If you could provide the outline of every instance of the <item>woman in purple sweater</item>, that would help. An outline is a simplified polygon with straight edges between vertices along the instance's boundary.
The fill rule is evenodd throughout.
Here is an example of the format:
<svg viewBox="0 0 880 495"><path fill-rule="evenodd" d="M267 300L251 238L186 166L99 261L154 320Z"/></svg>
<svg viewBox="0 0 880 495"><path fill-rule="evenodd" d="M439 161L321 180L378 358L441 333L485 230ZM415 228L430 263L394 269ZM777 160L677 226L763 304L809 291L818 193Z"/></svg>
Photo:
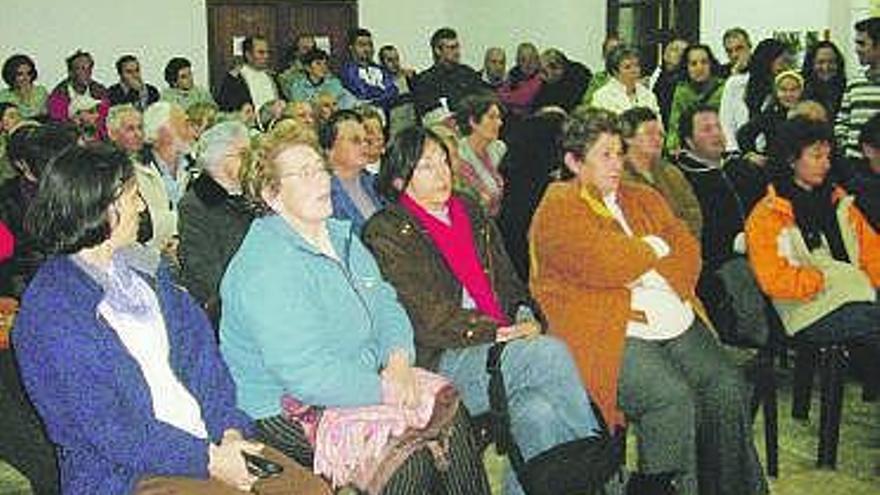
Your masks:
<svg viewBox="0 0 880 495"><path fill-rule="evenodd" d="M208 321L189 295L174 285L155 255L136 245L139 213L144 209L129 160L117 150L72 147L49 164L27 219L28 228L55 254L40 269L25 293L13 333L13 342L26 388L58 452L63 494L122 494L152 488L167 493L233 493L251 488L255 480L246 467L242 452L257 454L263 446L244 439L252 431L248 418L235 407L234 387L214 341Z"/></svg>

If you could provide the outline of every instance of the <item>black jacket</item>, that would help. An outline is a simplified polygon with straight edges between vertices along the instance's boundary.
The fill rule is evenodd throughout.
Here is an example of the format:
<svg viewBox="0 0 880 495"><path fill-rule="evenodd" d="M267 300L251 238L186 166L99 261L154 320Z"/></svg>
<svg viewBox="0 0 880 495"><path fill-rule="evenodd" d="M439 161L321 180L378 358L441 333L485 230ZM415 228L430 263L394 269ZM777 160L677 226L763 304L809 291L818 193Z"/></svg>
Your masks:
<svg viewBox="0 0 880 495"><path fill-rule="evenodd" d="M204 307L215 324L219 321L219 285L227 265L238 249L254 217L254 213L243 197L231 195L211 177L206 172L194 180L180 202L178 224L180 240L179 249L183 284Z"/></svg>
<svg viewBox="0 0 880 495"><path fill-rule="evenodd" d="M713 270L734 256L733 243L738 233L743 232L745 221L753 207L766 191L767 181L764 171L746 160L736 157L724 160L721 167L711 167L696 160L687 153L683 153L679 159L678 165L691 185L699 201L703 217L703 225L701 239L702 256L705 270Z"/></svg>
<svg viewBox="0 0 880 495"><path fill-rule="evenodd" d="M127 90L121 83L117 83L108 88L108 95L111 105L129 104L133 105L142 112L150 105L158 101L160 96L158 89L148 83L143 86L146 90L146 100L141 100L141 94L136 92Z"/></svg>
<svg viewBox="0 0 880 495"><path fill-rule="evenodd" d="M547 106L558 106L568 111L573 110L581 101L587 89L592 78L592 73L581 63L570 61L561 79L551 83L545 81L533 101L532 108L537 109Z"/></svg>
<svg viewBox="0 0 880 495"><path fill-rule="evenodd" d="M867 164L858 164L856 173L853 176L846 184L845 189L850 193L854 195L856 199L856 205L865 216L875 231L880 232L880 174L874 173L869 170Z"/></svg>
<svg viewBox="0 0 880 495"><path fill-rule="evenodd" d="M478 73L469 66L461 64L448 65L444 64L435 64L430 68L418 74L413 80L413 93L416 111L420 117L441 105L440 100L441 96L447 98L448 108L455 111L457 103L464 97L473 93L490 89L482 81Z"/></svg>
<svg viewBox="0 0 880 495"><path fill-rule="evenodd" d="M253 103L251 96L250 91L244 78L240 73L233 74L227 73L222 82L218 92L215 96L215 100L218 104L221 111L228 112L238 112L245 103ZM269 73L276 90L277 97L282 98L283 94L277 79L274 73ZM254 108L254 112L259 112L260 108Z"/></svg>

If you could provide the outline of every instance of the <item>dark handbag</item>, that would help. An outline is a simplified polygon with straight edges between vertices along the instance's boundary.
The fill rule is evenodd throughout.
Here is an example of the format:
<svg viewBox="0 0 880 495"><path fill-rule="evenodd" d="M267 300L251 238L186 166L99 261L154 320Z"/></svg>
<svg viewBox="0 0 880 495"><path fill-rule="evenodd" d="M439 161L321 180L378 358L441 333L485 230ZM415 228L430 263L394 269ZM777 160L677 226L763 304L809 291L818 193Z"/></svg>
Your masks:
<svg viewBox="0 0 880 495"><path fill-rule="evenodd" d="M527 495L585 495L598 492L612 476L619 471L622 464L624 449L624 436L620 432L610 435L600 412L593 406L601 431L600 435L571 441L557 445L525 461L512 435L503 375L500 368L501 356L507 343L499 342L490 347L487 358L487 371L490 375L488 391L490 402L490 414L492 421L492 435L499 454L507 454L518 480Z"/></svg>

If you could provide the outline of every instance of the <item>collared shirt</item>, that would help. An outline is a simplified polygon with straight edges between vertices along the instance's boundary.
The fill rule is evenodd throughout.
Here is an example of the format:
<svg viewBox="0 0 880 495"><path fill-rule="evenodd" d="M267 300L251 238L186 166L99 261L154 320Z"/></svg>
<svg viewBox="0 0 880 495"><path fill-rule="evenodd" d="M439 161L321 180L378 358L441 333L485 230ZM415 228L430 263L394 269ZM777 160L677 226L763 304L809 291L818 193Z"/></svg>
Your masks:
<svg viewBox="0 0 880 495"><path fill-rule="evenodd" d="M186 176L188 173L187 169L188 163L185 155L179 155L176 174L172 175L170 168L157 154L154 154L154 158L161 177L173 211L176 210L177 206L185 191L187 180Z"/></svg>
<svg viewBox="0 0 880 495"><path fill-rule="evenodd" d="M646 322L628 321L626 329L626 336L646 340L666 340L674 338L685 332L694 321L695 314L690 304L682 300L664 277L652 268L630 284L631 296L631 309L645 313ZM634 233L628 224L622 210L617 202L616 194L612 193L603 198L604 204L627 235L633 237ZM660 250L654 244L661 242L666 243L655 236L651 236L659 242L647 242L656 252Z"/></svg>

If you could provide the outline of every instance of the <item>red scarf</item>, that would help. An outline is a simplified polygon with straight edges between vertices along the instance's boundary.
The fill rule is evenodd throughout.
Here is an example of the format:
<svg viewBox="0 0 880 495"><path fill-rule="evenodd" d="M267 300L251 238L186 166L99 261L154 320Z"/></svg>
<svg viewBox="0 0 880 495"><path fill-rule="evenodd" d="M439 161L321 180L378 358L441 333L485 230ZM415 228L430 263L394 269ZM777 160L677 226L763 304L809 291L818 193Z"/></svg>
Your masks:
<svg viewBox="0 0 880 495"><path fill-rule="evenodd" d="M480 261L468 212L461 200L452 196L447 203L451 225L447 225L430 214L407 195L403 194L400 199L400 203L419 223L426 231L455 277L467 291L475 303L477 310L496 321L500 325L508 325L508 320L493 290L489 279Z"/></svg>

